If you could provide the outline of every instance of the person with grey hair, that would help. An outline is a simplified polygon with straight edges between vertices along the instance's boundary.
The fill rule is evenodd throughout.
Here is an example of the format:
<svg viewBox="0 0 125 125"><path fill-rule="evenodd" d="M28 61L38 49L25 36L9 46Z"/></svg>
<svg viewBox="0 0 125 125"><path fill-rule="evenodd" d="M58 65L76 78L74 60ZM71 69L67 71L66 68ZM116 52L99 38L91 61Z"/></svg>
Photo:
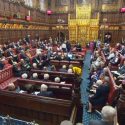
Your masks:
<svg viewBox="0 0 125 125"><path fill-rule="evenodd" d="M47 82L51 81L49 79L50 75L46 73L45 75L44 73L43 80L43 81Z"/></svg>
<svg viewBox="0 0 125 125"><path fill-rule="evenodd" d="M53 97L53 92L51 91L47 91L48 87L47 85L43 84L42 83L40 90L40 92L36 95L40 96L51 97Z"/></svg>
<svg viewBox="0 0 125 125"><path fill-rule="evenodd" d="M73 125L73 123L72 122L68 120L63 120L65 121L62 121L60 125Z"/></svg>
<svg viewBox="0 0 125 125"><path fill-rule="evenodd" d="M37 69L38 67L37 68L37 63L33 63L32 65L33 69Z"/></svg>
<svg viewBox="0 0 125 125"><path fill-rule="evenodd" d="M67 71L66 67L67 69L66 65L63 65L61 69L58 70L61 72L67 72Z"/></svg>
<svg viewBox="0 0 125 125"><path fill-rule="evenodd" d="M57 83L60 83L60 79L61 78L57 77L53 80Z"/></svg>
<svg viewBox="0 0 125 125"><path fill-rule="evenodd" d="M29 76L25 73L20 76L24 79L27 79L28 77Z"/></svg>
<svg viewBox="0 0 125 125"><path fill-rule="evenodd" d="M91 120L89 123L89 125L117 125L116 119L118 118L116 117L117 115L116 109L110 106L104 106L102 109L101 113L102 119L103 120Z"/></svg>
<svg viewBox="0 0 125 125"><path fill-rule="evenodd" d="M37 73L33 73L30 79L33 80L39 80L38 75Z"/></svg>
<svg viewBox="0 0 125 125"><path fill-rule="evenodd" d="M107 102L110 89L109 84L109 77L105 76L103 84L99 86L96 90L96 93L92 96L90 96L89 101L88 108L88 112L92 112L93 107L98 106L103 106L101 107L105 106L105 105Z"/></svg>

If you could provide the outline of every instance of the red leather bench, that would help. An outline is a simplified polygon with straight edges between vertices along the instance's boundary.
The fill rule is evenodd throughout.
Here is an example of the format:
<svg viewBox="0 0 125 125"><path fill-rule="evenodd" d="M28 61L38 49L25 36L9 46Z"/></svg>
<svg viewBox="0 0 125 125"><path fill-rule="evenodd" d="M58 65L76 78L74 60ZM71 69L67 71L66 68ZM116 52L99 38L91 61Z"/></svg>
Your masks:
<svg viewBox="0 0 125 125"><path fill-rule="evenodd" d="M116 83L115 82L112 74L110 70L109 69L108 67L108 72L110 79L110 90L108 98L108 104L110 104L111 105L113 101L114 95L117 93L115 93L117 89L116 87Z"/></svg>
<svg viewBox="0 0 125 125"><path fill-rule="evenodd" d="M6 88L6 87L9 83L14 82L17 80L17 77L14 77L13 70L12 72L13 66L12 65L6 64L7 68L4 69L0 71L0 89L2 89ZM36 52L36 49L32 49L34 50L29 50L31 51L31 55L34 56ZM8 60L4 61L7 62L7 61ZM7 59L8 59L8 58L7 57ZM20 63L19 64L20 66ZM8 65L8 66L7 67L7 65Z"/></svg>
<svg viewBox="0 0 125 125"><path fill-rule="evenodd" d="M3 69L5 70L0 71L0 89L2 89L6 88L7 85L12 82L16 81L17 78L13 76L13 74L12 67L14 66L8 66L10 67Z"/></svg>

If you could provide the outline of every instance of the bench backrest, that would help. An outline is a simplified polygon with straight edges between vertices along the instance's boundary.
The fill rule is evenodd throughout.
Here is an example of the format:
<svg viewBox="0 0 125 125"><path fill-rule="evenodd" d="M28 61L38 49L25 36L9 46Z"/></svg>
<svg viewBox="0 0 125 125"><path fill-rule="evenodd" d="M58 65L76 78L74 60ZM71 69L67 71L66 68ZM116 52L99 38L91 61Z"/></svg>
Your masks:
<svg viewBox="0 0 125 125"><path fill-rule="evenodd" d="M0 91L0 106L1 114L8 114L12 116L12 117L14 116L17 118L29 120L33 119L34 120L38 121L38 123L42 122L40 123L47 125L59 125L61 121L66 120L64 119L69 119L71 114L72 108L72 101L59 99L49 98L48 97L36 96L25 94L21 94L12 92L4 91ZM52 108L55 107L57 108Z"/></svg>
<svg viewBox="0 0 125 125"><path fill-rule="evenodd" d="M1 83L11 78L12 76L13 78L13 66L9 66L9 67L1 71L0 72L0 83Z"/></svg>

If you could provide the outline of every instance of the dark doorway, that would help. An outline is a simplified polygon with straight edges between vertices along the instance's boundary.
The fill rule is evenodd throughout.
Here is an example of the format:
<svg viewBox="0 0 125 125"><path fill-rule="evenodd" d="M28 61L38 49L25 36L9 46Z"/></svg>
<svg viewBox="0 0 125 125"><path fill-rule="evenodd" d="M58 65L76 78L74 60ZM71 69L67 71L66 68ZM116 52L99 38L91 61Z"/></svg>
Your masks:
<svg viewBox="0 0 125 125"><path fill-rule="evenodd" d="M58 42L62 43L63 41L64 43L65 38L65 34L62 32L58 32L57 36L58 38Z"/></svg>

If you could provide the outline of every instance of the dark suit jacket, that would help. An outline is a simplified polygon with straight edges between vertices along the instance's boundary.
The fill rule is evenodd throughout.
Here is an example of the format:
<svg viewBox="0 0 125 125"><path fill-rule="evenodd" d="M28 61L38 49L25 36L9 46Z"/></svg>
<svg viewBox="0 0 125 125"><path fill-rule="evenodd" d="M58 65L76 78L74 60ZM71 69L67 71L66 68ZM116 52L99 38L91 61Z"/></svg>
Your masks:
<svg viewBox="0 0 125 125"><path fill-rule="evenodd" d="M53 97L53 92L51 91L43 91L45 92L41 92L36 95L40 96L51 97Z"/></svg>
<svg viewBox="0 0 125 125"><path fill-rule="evenodd" d="M19 77L21 76L21 70L19 70L17 66L13 66L13 70L14 76Z"/></svg>
<svg viewBox="0 0 125 125"><path fill-rule="evenodd" d="M98 120L91 120L89 123L89 125L113 125L113 123L107 122L108 121Z"/></svg>
<svg viewBox="0 0 125 125"><path fill-rule="evenodd" d="M102 105L102 106L106 104L107 101L110 88L108 84L106 83L105 83L101 85L97 88L96 93L93 97L90 98L90 103L91 101L92 105L97 106L98 105Z"/></svg>
<svg viewBox="0 0 125 125"><path fill-rule="evenodd" d="M40 62L41 61L39 56L35 57L32 59L32 62L37 64L37 66Z"/></svg>
<svg viewBox="0 0 125 125"><path fill-rule="evenodd" d="M12 56L13 56L13 52L9 51L7 53L7 57Z"/></svg>

